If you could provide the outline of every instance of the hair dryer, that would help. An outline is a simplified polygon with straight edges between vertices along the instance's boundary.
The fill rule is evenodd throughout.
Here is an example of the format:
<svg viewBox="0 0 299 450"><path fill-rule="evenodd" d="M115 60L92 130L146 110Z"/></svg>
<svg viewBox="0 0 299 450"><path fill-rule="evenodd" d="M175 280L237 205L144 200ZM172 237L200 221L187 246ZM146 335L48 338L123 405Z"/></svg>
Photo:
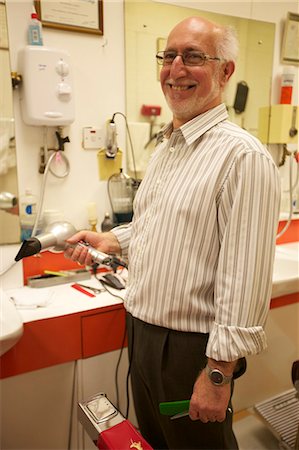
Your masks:
<svg viewBox="0 0 299 450"><path fill-rule="evenodd" d="M0 209L3 210L7 210L12 208L17 205L17 197L13 194L12 193L3 191L4 192L0 192Z"/></svg>
<svg viewBox="0 0 299 450"><path fill-rule="evenodd" d="M50 224L45 228L45 232L35 237L32 237L24 241L18 253L15 258L15 261L18 261L25 257L27 257L39 253L41 250L50 249L55 252L56 251L62 251L66 248L67 244L65 241L74 234L75 234L77 230L70 223L66 222L55 222Z"/></svg>
<svg viewBox="0 0 299 450"><path fill-rule="evenodd" d="M69 244L65 243L67 239L76 233L77 230L69 222L55 222L46 226L45 232L39 235L30 238L24 241L18 253L15 258L15 261L18 261L25 257L31 256L38 253L42 250L49 249L52 251L63 251ZM108 255L95 249L87 243L81 241L74 245L86 247L88 252L91 256L95 264L101 264L111 266L116 271L117 266L121 266L127 268L127 264L113 255Z"/></svg>

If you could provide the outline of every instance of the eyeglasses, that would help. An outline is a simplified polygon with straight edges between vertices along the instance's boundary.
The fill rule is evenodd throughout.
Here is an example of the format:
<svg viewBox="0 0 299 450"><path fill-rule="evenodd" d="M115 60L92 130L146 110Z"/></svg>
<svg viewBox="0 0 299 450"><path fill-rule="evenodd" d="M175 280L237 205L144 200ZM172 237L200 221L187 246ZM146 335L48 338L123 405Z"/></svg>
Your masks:
<svg viewBox="0 0 299 450"><path fill-rule="evenodd" d="M212 57L208 55L198 51L192 50L187 50L182 53L179 53L175 51L161 51L156 54L156 59L158 64L163 66L167 65L171 65L177 56L181 56L184 65L189 66L200 66L204 65L206 61L211 60L216 60L220 61L222 59L218 57Z"/></svg>

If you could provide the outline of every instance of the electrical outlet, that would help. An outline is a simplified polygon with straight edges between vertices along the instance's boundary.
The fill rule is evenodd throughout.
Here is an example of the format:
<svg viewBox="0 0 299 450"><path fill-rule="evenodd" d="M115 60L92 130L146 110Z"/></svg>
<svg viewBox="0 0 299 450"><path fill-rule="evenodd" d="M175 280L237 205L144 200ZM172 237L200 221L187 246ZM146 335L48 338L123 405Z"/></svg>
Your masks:
<svg viewBox="0 0 299 450"><path fill-rule="evenodd" d="M104 142L103 134L101 129L97 128L89 127L84 127L83 130L83 140L82 145L84 149L98 149L102 147Z"/></svg>

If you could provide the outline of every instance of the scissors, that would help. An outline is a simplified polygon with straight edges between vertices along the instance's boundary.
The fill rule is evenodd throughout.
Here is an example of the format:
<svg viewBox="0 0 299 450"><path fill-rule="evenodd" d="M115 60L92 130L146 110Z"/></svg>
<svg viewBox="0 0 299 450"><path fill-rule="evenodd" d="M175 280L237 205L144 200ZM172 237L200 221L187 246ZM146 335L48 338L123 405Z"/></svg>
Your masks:
<svg viewBox="0 0 299 450"><path fill-rule="evenodd" d="M161 402L159 405L159 409L161 414L171 416L170 419L172 420L187 416L189 415L189 412L190 400L181 400L183 401L165 402ZM232 413L232 409L230 407L226 410L230 413Z"/></svg>
<svg viewBox="0 0 299 450"><path fill-rule="evenodd" d="M83 284L77 283L80 287L91 290L93 292L96 294L99 294L105 291L105 289L96 288Z"/></svg>

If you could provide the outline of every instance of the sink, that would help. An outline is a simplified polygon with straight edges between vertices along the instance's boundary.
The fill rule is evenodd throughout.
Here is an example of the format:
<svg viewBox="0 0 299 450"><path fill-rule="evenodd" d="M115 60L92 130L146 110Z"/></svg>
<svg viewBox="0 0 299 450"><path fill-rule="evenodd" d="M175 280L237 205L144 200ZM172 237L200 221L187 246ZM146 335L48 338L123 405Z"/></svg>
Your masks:
<svg viewBox="0 0 299 450"><path fill-rule="evenodd" d="M274 265L273 271L272 298L275 298L280 296L285 295L296 293L299 291L299 246L297 242L296 243L292 243L281 245L276 246Z"/></svg>
<svg viewBox="0 0 299 450"><path fill-rule="evenodd" d="M1 304L0 313L0 357L5 353L17 343L21 337L23 333L23 322L21 317L18 311L6 293L0 288L0 300Z"/></svg>

